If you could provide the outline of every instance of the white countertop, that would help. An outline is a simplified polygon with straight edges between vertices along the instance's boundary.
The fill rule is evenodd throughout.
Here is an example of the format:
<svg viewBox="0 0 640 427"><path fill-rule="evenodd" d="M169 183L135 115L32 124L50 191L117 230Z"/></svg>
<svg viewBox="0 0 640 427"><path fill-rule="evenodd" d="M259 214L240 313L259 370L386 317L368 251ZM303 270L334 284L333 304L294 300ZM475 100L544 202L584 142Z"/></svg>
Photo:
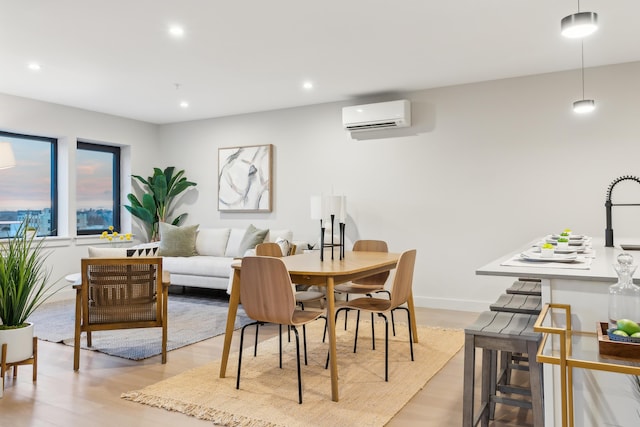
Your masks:
<svg viewBox="0 0 640 427"><path fill-rule="evenodd" d="M590 268L585 270L553 268L538 266L503 266L502 263L510 259L516 254L532 246L533 242L540 241L538 239L529 244L522 247L521 250L510 253L499 258L476 270L477 275L503 276L516 277L532 277L552 279L553 278L560 278L572 280L611 282L613 283L617 281L617 275L614 269L613 265L617 263L617 255L624 251L618 247L609 248L604 246L604 239L592 238L592 246L595 251L595 257L592 262ZM635 264L640 264L640 251L628 251L634 258ZM634 273L634 283L640 284L640 268Z"/></svg>

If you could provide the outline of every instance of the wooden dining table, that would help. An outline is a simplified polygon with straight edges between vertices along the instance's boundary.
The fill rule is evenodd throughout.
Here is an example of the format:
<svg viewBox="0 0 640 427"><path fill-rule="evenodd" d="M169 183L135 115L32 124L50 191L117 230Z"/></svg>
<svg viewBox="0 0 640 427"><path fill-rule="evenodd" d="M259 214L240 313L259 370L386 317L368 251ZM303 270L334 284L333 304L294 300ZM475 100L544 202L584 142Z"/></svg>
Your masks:
<svg viewBox="0 0 640 427"><path fill-rule="evenodd" d="M338 373L335 326L335 317L336 305L334 291L336 285L394 269L399 259L400 254L394 253L355 251L347 251L341 260L335 254L335 259L331 259L331 250L324 252L324 261L320 261L320 255L318 251L295 255L282 258L290 274L293 284L322 286L326 288L327 304L327 315L329 338L331 384L331 392L332 400L337 402L339 398L338 385ZM222 358L220 366L220 379L225 377L237 310L240 300L241 261L233 264L234 271L226 327ZM409 310L414 342L418 343L418 338L413 300L411 293L407 302Z"/></svg>

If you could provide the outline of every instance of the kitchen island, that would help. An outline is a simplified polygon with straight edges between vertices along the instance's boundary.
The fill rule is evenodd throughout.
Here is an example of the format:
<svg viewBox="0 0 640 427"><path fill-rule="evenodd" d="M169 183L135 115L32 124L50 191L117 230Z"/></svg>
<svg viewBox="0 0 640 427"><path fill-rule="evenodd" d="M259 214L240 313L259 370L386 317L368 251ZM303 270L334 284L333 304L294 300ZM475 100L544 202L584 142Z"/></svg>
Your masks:
<svg viewBox="0 0 640 427"><path fill-rule="evenodd" d="M560 267L548 267L543 263L521 262L516 265L504 265L520 251L515 251L496 260L476 270L477 275L520 277L533 277L541 279L542 297L543 304L571 304L572 326L574 331L595 332L598 322L605 322L608 318L608 288L618 280L613 265L617 263L616 257L623 251L618 247L610 248L604 247L604 239L593 238L592 244L595 254L588 268L576 268L570 264ZM640 426L640 398L634 396L632 383L628 375L579 369L573 369L575 409L575 425L587 427L616 426ZM544 369L545 426L562 426L561 415L560 372L559 367L545 364ZM640 252L633 250L634 264L640 263ZM637 270L634 275L634 283L640 284L640 274ZM526 250L531 245L527 245L520 250ZM561 322L560 316L553 321Z"/></svg>

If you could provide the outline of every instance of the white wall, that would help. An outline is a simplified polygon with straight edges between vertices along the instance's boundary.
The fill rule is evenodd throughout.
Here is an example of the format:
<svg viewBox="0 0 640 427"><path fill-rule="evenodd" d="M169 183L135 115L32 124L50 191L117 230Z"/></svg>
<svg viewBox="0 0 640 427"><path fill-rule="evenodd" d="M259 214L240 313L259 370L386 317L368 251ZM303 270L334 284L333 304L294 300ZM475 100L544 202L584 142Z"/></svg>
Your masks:
<svg viewBox="0 0 640 427"><path fill-rule="evenodd" d="M129 175L132 171L146 176L152 172L152 167L164 163L157 149L157 126L141 122L83 110L6 95L0 94L0 129L5 131L58 138L60 164L58 181L60 218L68 221L60 223L59 238L47 239L51 252L48 262L52 268L51 279L59 279L70 273L79 271L80 258L87 255L87 245L99 240L88 237L75 238L76 209L75 200L75 149L77 139L122 147L123 171L123 201L131 190ZM132 230L131 217L123 214L123 229ZM57 296L69 296L72 292L68 289ZM0 211L2 208L2 200L0 200ZM67 284L62 279L61 284Z"/></svg>
<svg viewBox="0 0 640 427"><path fill-rule="evenodd" d="M604 201L608 185L616 177L627 174L638 175L640 152L640 131L638 103L640 63L634 63L586 70L586 96L596 98L598 109L590 116L575 116L570 104L581 97L580 70L435 89L344 103L336 103L160 126L161 155L198 183L197 193L191 194L185 208L190 214L186 222L210 226L254 224L274 228L291 227L296 239L316 241L319 225L309 219L309 196L321 193L347 194L349 217L347 233L350 239L371 238L387 239L393 252L417 247L418 255L414 285L416 305L481 311L502 292L511 280L475 276L475 269L539 236L569 227L578 232L603 238L605 223ZM270 214L225 214L217 211L217 148L261 144L275 144L274 211ZM413 127L367 135L356 141L341 129L341 106L364 102L402 98L411 99ZM640 237L640 208L614 208L614 228L617 236ZM640 202L640 187L624 183L617 187L614 199Z"/></svg>
<svg viewBox="0 0 640 427"><path fill-rule="evenodd" d="M152 167L173 165L185 171L188 178L198 183L195 191L187 194L177 212L189 212L188 222L209 226L254 224L274 228L291 227L296 239L316 241L319 224L309 219L309 196L321 193L347 194L349 217L347 232L349 239L376 238L388 240L391 251L418 248L414 292L418 306L482 310L502 292L511 280L475 276L475 269L539 236L569 227L577 232L603 237L605 225L604 200L609 182L623 174L638 175L640 126L636 95L640 92L640 62L586 70L586 96L595 98L599 109L589 117L573 115L570 104L580 97L580 70L436 89L342 103L335 103L161 126L0 94L0 130L57 137L68 151L66 194L60 206L73 213L76 204L70 196L75 185L73 144L77 138L125 146L132 173L148 175ZM271 214L222 214L217 211L217 148L271 143L275 145L274 210ZM412 101L413 127L371 134L360 140L352 139L341 127L341 106L404 97ZM85 255L87 241L70 238L56 241L51 261L55 278L78 270L79 258ZM614 228L617 236L640 237L640 208L614 208ZM634 182L617 186L613 201L640 202L640 190ZM65 236L73 234L74 216L70 216Z"/></svg>

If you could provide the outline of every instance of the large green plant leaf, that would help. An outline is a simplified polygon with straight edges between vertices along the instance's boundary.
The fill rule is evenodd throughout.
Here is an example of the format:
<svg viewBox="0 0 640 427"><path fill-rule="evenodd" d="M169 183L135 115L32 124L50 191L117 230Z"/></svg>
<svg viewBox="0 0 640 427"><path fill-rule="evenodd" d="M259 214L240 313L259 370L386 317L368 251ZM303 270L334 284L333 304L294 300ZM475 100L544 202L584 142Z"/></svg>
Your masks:
<svg viewBox="0 0 640 427"><path fill-rule="evenodd" d="M146 225L149 232L151 240L157 240L158 222L162 221L178 225L186 215L186 213L179 214L170 220L172 204L177 196L189 188L198 185L194 182L188 181L184 176L184 169L176 172L174 166L169 166L163 170L159 168L153 168L153 175L146 179L139 175L132 175L132 178L140 182L146 192L142 197L141 202L134 194L129 194L127 197L131 205L126 207L131 214L143 221Z"/></svg>

